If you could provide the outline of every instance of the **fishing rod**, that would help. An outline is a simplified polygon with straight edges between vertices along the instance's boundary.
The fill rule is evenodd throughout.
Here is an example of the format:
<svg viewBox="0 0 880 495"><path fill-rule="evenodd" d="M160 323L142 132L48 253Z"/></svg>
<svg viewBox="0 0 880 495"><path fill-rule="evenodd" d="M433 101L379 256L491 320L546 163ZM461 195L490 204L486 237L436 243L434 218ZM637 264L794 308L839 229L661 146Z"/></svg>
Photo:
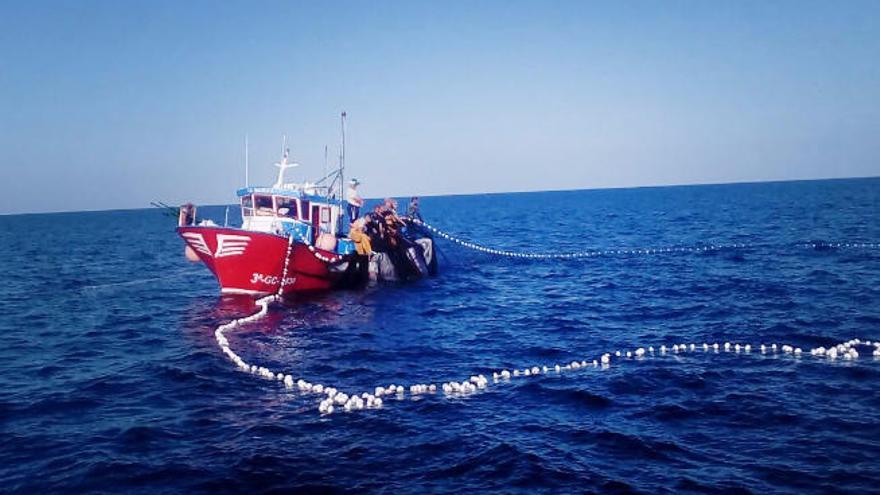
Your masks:
<svg viewBox="0 0 880 495"><path fill-rule="evenodd" d="M151 201L150 204L155 207L161 210L164 215L175 218L179 217L180 208L172 207L160 201L156 202Z"/></svg>

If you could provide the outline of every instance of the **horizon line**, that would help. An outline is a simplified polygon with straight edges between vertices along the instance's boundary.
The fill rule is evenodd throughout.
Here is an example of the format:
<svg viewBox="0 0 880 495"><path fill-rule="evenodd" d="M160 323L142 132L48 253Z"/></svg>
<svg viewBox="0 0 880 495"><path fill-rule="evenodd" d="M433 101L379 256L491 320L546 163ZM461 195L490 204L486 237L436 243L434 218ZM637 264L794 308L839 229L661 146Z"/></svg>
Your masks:
<svg viewBox="0 0 880 495"><path fill-rule="evenodd" d="M880 175L873 175L869 176L831 177L815 178L754 180L710 182L624 186L614 186L567 189L551 189L453 193L429 194L419 194L398 196L392 195L384 197L398 198L413 197L452 197L512 194L526 194L556 192L572 192L587 191L673 188L711 186L764 184L808 182L835 181L880 179ZM10 216L47 215L78 213L123 212L157 209L153 206L148 207L123 208L109 208L74 210L58 210L38 212L0 213L0 217ZM220 203L196 205L205 207L228 206L236 203ZM381 197L375 197L367 200L381 199Z"/></svg>

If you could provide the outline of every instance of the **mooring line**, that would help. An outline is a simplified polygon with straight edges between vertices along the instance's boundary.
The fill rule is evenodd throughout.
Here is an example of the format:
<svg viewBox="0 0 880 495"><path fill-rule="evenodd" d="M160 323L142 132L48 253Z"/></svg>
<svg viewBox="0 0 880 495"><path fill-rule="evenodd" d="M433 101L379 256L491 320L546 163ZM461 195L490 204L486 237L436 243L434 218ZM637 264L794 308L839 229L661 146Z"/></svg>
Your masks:
<svg viewBox="0 0 880 495"><path fill-rule="evenodd" d="M80 291L95 291L104 289L128 286L139 285L157 281L171 279L180 277L188 273L194 273L190 270L186 269L181 269L168 274L152 277L115 282L111 282L100 284L87 285L79 288Z"/></svg>

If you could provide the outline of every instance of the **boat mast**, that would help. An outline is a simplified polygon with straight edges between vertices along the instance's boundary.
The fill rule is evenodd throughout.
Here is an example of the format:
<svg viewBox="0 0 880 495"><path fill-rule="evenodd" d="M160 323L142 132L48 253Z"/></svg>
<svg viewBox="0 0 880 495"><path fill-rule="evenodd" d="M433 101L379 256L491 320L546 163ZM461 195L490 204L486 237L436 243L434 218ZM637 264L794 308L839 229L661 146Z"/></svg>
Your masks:
<svg viewBox="0 0 880 495"><path fill-rule="evenodd" d="M245 186L249 188L249 162L248 139L248 134L246 134L245 139Z"/></svg>
<svg viewBox="0 0 880 495"><path fill-rule="evenodd" d="M345 200L344 192L346 186L344 178L345 158L345 120L347 116L345 110L341 114L341 148L339 169L340 185L340 200Z"/></svg>

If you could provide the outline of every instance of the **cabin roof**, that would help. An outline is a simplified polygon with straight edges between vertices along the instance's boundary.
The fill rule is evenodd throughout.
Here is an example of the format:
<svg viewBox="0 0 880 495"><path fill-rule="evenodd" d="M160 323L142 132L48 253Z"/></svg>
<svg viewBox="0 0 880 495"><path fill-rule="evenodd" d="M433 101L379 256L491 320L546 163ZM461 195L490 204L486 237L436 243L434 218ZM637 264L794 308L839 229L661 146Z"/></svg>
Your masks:
<svg viewBox="0 0 880 495"><path fill-rule="evenodd" d="M342 202L340 200L332 199L326 196L309 194L297 189L285 189L270 187L262 187L252 186L237 190L237 196L240 197L252 194L272 195L277 196L296 198L313 202L318 202L332 204L337 204Z"/></svg>

